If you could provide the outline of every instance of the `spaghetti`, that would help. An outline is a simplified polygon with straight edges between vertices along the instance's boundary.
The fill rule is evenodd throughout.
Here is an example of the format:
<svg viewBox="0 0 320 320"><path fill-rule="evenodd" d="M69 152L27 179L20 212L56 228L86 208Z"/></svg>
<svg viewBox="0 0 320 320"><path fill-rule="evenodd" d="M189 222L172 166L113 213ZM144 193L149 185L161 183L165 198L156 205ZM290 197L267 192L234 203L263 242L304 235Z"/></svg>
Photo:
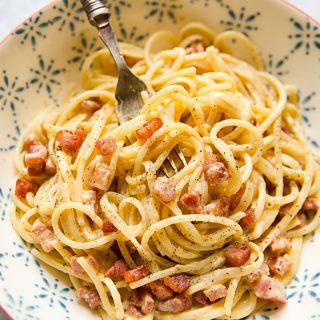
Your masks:
<svg viewBox="0 0 320 320"><path fill-rule="evenodd" d="M122 43L121 50L133 72L144 80L151 95L143 93L144 106L136 118L119 125L115 111L116 101L114 95L117 79L115 66L107 49L92 53L82 67L82 88L76 89L61 108L51 108L37 117L18 142L15 164L20 176L16 184L12 222L16 231L32 248L33 255L41 261L69 275L76 289L76 295L106 319L142 318L151 319L206 319L223 318L240 319L252 313L268 302L286 303L285 288L297 272L304 236L317 228L320 214L318 203L320 183L319 156L310 149L304 136L297 104L297 93L293 87L283 85L278 79L262 70L263 63L257 50L248 38L238 32L227 31L217 35L201 24L193 23L184 27L177 37L166 31L157 32L149 38L144 48ZM248 63L231 54L232 39L246 50ZM181 163L173 151L178 146L188 164ZM179 169L175 173L166 161L169 155Z"/></svg>

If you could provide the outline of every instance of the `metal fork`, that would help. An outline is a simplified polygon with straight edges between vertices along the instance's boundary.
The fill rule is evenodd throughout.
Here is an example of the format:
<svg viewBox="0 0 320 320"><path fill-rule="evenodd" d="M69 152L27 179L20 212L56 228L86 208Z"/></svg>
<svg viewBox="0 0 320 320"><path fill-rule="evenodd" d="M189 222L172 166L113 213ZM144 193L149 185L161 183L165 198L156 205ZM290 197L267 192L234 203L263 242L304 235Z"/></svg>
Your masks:
<svg viewBox="0 0 320 320"><path fill-rule="evenodd" d="M120 124L121 124L137 116L143 105L141 94L142 91L147 91L147 88L144 82L131 72L120 52L114 32L109 22L110 15L110 11L104 0L80 0L84 8L90 23L98 29L99 36L108 48L118 68L118 81L115 95L118 102L117 107L117 114ZM178 170L178 167L174 159L173 151L167 158L166 162L171 170L168 169L165 163L160 168L167 177L171 177L172 171L177 174ZM181 151L177 147L173 150L183 166L187 165L186 159Z"/></svg>

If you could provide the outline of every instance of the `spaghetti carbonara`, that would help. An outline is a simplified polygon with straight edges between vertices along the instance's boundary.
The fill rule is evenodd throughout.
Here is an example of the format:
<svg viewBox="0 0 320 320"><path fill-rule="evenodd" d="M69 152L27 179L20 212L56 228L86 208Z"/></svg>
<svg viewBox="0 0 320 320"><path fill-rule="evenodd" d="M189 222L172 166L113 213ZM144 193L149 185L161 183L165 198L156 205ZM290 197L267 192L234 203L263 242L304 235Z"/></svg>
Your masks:
<svg viewBox="0 0 320 320"><path fill-rule="evenodd" d="M297 272L304 235L316 229L319 223L318 203L320 183L319 156L310 149L304 136L297 104L297 93L293 87L283 85L277 78L263 71L263 63L257 50L249 39L239 32L227 31L216 35L202 24L193 23L184 27L177 36L166 31L154 32L143 49L123 42L120 48L131 70L146 83L149 91L142 94L144 105L137 117L121 125L117 122L115 92L117 80L116 68L107 49L92 53L82 67L82 87L73 90L63 107L49 109L35 119L18 143L15 164L20 176L16 183L12 223L16 231L32 248L33 255L41 261L69 275L76 290L76 296L105 319L209 319L222 318L239 319L251 314L268 302L285 304L287 300L285 288ZM247 62L235 57L246 50L248 54ZM232 53L232 47L235 43L243 49ZM174 162L174 169L168 161Z"/></svg>

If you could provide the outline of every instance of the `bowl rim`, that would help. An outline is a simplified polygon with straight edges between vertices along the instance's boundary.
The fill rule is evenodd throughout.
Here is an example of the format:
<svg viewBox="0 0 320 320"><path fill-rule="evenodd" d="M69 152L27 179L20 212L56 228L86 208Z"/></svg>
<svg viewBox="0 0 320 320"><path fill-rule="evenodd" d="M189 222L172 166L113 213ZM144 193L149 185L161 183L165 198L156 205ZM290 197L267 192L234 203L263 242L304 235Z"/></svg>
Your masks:
<svg viewBox="0 0 320 320"><path fill-rule="evenodd" d="M0 40L0 50L4 44L8 41L10 40L10 36L25 23L32 17L38 13L47 9L56 3L60 2L62 0L50 0L49 2L44 5L40 6L39 8L29 15L14 27L1 39ZM313 23L320 28L320 20L318 20L296 5L290 2L290 0L263 0L265 1L269 1L281 6L290 8L294 11L300 16L304 17L308 19ZM6 315L9 320L14 320L9 313L4 307L0 305L0 312L4 313L5 317Z"/></svg>
<svg viewBox="0 0 320 320"><path fill-rule="evenodd" d="M29 15L9 31L1 40L0 38L0 49L4 43L8 40L9 40L10 36L15 33L15 31L19 28L32 17L38 13L46 9L56 3L60 2L62 0L50 0L49 2L39 8ZM290 2L290 0L264 0L267 1L271 1L277 4L281 3L280 4L280 6L289 7L298 13L299 15L309 19L310 20L316 25L320 28L320 21L313 17L308 13L296 5Z"/></svg>

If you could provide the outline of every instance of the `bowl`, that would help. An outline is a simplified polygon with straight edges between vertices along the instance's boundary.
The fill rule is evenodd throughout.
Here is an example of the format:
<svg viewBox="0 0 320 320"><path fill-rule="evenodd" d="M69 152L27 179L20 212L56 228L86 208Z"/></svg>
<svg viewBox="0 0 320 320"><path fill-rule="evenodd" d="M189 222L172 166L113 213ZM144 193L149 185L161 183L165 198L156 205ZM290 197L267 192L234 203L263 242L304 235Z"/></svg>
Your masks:
<svg viewBox="0 0 320 320"><path fill-rule="evenodd" d="M48 320L65 319L99 319L75 299L72 286L65 277L35 260L24 243L15 233L10 225L9 214L11 207L11 189L16 176L13 164L13 154L18 137L38 112L42 110L49 104L59 105L62 94L71 83L79 82L79 70L86 57L102 46L94 29L88 24L79 0L61 0L54 2L37 12L17 27L0 45L0 161L1 165L0 196L0 228L1 232L0 251L0 304L13 319L44 319ZM305 126L307 138L315 148L319 148L320 138L318 129L320 124L320 75L320 31L317 23L285 2L278 0L149 0L111 0L112 21L119 39L142 45L150 33L159 29L166 29L175 32L189 21L200 21L217 32L229 29L239 30L246 34L255 42L262 53L268 71L277 76L282 80L299 88L301 114ZM305 243L299 272L287 290L289 302L285 308L270 307L253 316L252 319L320 319L319 305L320 301L320 254L315 255L320 246L320 233L313 233Z"/></svg>

